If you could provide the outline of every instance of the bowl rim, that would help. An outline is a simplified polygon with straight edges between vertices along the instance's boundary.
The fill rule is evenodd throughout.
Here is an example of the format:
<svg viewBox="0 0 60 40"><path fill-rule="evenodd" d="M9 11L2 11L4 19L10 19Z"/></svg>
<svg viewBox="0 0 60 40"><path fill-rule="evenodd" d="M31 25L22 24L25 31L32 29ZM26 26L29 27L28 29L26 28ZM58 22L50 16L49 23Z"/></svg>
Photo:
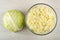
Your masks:
<svg viewBox="0 0 60 40"><path fill-rule="evenodd" d="M44 3L38 3L34 5L29 8L26 15L25 20L26 26L28 29L30 31L34 34L43 36L44 35L50 34L56 27L57 26L57 22L58 20L56 11L53 9L54 8L49 5ZM44 34L38 34L31 30L28 26L26 22L28 13L32 7L33 9L33 7L37 5L45 5L51 8L55 13L56 20L54 28L50 31Z"/></svg>

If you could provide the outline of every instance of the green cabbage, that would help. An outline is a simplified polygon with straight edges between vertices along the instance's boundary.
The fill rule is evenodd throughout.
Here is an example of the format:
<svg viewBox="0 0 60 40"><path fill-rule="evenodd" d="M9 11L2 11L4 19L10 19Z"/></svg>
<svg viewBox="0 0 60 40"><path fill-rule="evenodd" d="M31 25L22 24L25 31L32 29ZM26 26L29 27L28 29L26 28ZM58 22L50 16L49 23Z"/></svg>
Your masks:
<svg viewBox="0 0 60 40"><path fill-rule="evenodd" d="M4 27L13 32L16 32L22 30L25 24L24 17L24 15L18 10L8 10L4 15L3 17Z"/></svg>

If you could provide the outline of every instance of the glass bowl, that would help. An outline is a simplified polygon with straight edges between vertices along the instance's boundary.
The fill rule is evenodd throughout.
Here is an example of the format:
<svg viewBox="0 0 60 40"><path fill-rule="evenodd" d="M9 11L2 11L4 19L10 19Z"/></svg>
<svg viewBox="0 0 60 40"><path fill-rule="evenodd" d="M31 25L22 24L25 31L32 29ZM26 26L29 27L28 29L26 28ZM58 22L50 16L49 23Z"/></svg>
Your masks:
<svg viewBox="0 0 60 40"><path fill-rule="evenodd" d="M50 5L43 3L38 3L34 5L30 8L29 9L26 16L25 21L26 21L27 21L27 16L30 10L37 5L44 5L49 7L54 11L55 15L55 20L56 18L54 28L49 31L49 32L42 34L35 33L34 31L30 29L27 23L27 22L26 23L27 28L33 33L37 35L46 35L52 32L55 28L57 24L57 15L55 11Z"/></svg>

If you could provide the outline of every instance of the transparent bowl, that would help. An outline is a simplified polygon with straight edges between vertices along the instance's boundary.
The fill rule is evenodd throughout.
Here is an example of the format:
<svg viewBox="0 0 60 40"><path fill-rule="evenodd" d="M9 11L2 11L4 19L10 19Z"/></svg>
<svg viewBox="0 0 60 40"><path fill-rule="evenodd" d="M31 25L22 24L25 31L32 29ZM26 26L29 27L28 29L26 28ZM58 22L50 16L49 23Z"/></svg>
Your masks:
<svg viewBox="0 0 60 40"><path fill-rule="evenodd" d="M29 9L27 13L28 15L28 13L32 7L36 6L37 5L45 5L51 8L52 8L52 9L55 13L56 18L56 22L54 28L50 31L44 34L38 34L31 30L27 24L27 22L26 24L27 28L33 33L37 35L46 35L52 32L55 28L57 24L57 16L56 12L50 5L43 3L38 3L34 5L30 8ZM27 14L25 20L26 21L27 19Z"/></svg>

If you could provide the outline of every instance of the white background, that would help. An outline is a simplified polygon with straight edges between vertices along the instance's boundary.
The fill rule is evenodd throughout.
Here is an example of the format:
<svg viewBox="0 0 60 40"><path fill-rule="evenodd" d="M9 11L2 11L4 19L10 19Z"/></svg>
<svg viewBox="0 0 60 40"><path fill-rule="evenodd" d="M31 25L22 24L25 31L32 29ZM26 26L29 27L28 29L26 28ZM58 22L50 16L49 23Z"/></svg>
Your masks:
<svg viewBox="0 0 60 40"><path fill-rule="evenodd" d="M60 40L60 1L58 0L0 0L0 40ZM24 29L20 32L15 33L11 32L4 28L3 23L3 19L2 21L3 15L7 10L13 9L17 9L20 10L25 14L27 14L28 9L33 5L37 3L44 3L48 4L54 8L57 14L58 18L58 22L56 27L54 31L51 33L47 35L43 36L39 36L32 33L26 28Z"/></svg>

